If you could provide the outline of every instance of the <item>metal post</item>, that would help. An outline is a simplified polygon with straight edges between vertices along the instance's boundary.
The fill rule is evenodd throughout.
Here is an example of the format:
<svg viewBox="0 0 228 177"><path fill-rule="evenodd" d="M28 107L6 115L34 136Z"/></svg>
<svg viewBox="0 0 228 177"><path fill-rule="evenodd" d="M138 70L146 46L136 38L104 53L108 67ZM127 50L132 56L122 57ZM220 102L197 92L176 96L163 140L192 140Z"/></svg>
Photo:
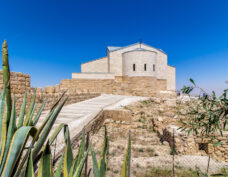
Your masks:
<svg viewBox="0 0 228 177"><path fill-rule="evenodd" d="M130 145L130 151L129 164L129 177L131 177L131 143ZM129 130L129 137L131 141L131 130Z"/></svg>
<svg viewBox="0 0 228 177"><path fill-rule="evenodd" d="M173 130L173 143L172 147L173 145L172 149L173 153L172 156L173 154L172 162L173 166L172 164L172 176L174 177L175 175L175 171L174 167L175 169L174 164L174 159L175 161L174 157L175 153L174 142L175 144L174 135L174 128Z"/></svg>
<svg viewBox="0 0 228 177"><path fill-rule="evenodd" d="M209 155L207 168L207 175L209 171L210 158L210 155Z"/></svg>

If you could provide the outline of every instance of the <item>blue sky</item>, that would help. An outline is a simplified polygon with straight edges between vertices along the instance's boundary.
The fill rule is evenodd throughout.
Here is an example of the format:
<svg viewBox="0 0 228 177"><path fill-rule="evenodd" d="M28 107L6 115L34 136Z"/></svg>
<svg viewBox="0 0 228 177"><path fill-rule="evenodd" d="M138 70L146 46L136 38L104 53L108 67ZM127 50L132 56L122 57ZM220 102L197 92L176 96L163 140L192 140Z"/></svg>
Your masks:
<svg viewBox="0 0 228 177"><path fill-rule="evenodd" d="M20 0L9 0L1 2L0 9L0 42L7 38L9 49L11 70L30 74L32 85L43 87L47 85L54 85L59 83L63 79L71 78L71 72L80 72L80 63L88 61L95 58L105 56L106 52L106 46L123 46L138 42L140 38L145 43L164 50L168 55L168 63L176 67L177 85L177 89L180 89L183 85L187 83L190 77L194 78L197 83L208 91L215 90L219 93L228 86L224 83L228 78L228 0L222 0L123 0L117 0L113 1L105 0L85 0L81 1L57 0L53 1L47 0Z"/></svg>

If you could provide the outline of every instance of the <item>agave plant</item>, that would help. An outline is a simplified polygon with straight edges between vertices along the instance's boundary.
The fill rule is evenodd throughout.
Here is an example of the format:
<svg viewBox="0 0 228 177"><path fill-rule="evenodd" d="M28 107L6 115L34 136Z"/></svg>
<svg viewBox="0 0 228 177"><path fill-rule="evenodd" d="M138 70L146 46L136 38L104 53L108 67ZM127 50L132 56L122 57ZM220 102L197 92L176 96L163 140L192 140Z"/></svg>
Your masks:
<svg viewBox="0 0 228 177"><path fill-rule="evenodd" d="M129 137L128 144L126 152L124 161L121 172L121 177L130 177L130 172L131 162L130 164L131 160L131 133L129 130Z"/></svg>
<svg viewBox="0 0 228 177"><path fill-rule="evenodd" d="M93 164L93 171L94 177L105 177L106 175L107 164L108 158L108 152L109 144L106 126L105 127L105 132L103 148L101 153L101 157L98 164L95 153L92 147L91 148L91 152ZM125 156L123 166L122 164L121 177L130 177L130 170L131 152L131 134L129 131L129 135L128 144Z"/></svg>
<svg viewBox="0 0 228 177"><path fill-rule="evenodd" d="M57 136L60 131L64 128L64 132L65 144L66 144L64 153L61 157L57 168L54 175L52 157L50 147L50 142L53 141L53 137L50 137L44 148L43 148L38 170L38 177L81 177L83 168L87 157L90 151L92 155L93 167L93 171L94 177L106 177L106 171L108 156L108 141L107 130L105 126L105 132L103 148L101 153L101 157L98 164L95 153L91 145L90 144L86 151L85 142L85 129L83 129L82 139L79 148L78 153L74 159L71 147L70 137L70 133L67 124L61 124L56 130L53 136ZM121 177L130 177L130 165L131 143L131 139L129 134L129 141L125 158L122 169ZM33 156L32 152L30 148L24 176L27 177L35 177L35 169L33 163ZM90 172L89 174L84 174L88 177L90 176Z"/></svg>
<svg viewBox="0 0 228 177"><path fill-rule="evenodd" d="M3 91L0 95L0 142L1 140L0 149L0 177L35 177L36 173L40 177L80 177L82 173L83 167L90 151L92 155L94 177L105 177L106 173L108 154L108 146L109 146L106 126L105 128L104 145L101 154L101 158L98 163L93 149L91 145L86 149L85 136L85 129L83 129L82 138L77 156L74 159L72 151L69 128L67 124L60 124L48 139L49 134L58 115L66 101L67 98L62 101L64 93L52 107L40 126L37 128L37 123L45 106L46 100L37 111L36 109L36 91L34 91L33 97L29 105L28 111L26 108L26 98L27 94L26 90L18 118L16 118L16 102L15 98L11 102L10 87L10 72L9 67L7 42L4 40L3 49L3 71L4 87ZM59 162L57 169L54 175L52 157L50 147L62 129L63 129L65 142L65 150ZM129 138L127 150L121 173L121 177L130 177L131 140L131 136L129 132ZM38 172L36 167L39 163ZM31 140L28 139L31 135Z"/></svg>
<svg viewBox="0 0 228 177"><path fill-rule="evenodd" d="M86 152L85 149L85 130L83 130L83 133L81 142L78 153L75 159L73 157L70 141L70 135L69 130L67 125L64 125L64 135L66 143L65 152L62 156L59 163L56 171L54 175L54 173L53 169L52 156L50 148L50 142L48 141L42 151L42 155L40 161L38 171L38 177L61 177L63 171L63 176L66 177L80 177L81 175L84 164L90 150L90 145ZM35 173L33 163L33 155L31 149L29 152L29 156L26 167L25 173L25 177L34 177Z"/></svg>
<svg viewBox="0 0 228 177"><path fill-rule="evenodd" d="M93 169L94 177L105 177L107 164L108 156L108 140L107 129L105 125L105 132L103 148L101 154L101 159L99 160L99 164L98 164L95 153L93 149L92 147L91 149L92 158L93 164Z"/></svg>
<svg viewBox="0 0 228 177"><path fill-rule="evenodd" d="M10 119L11 103L10 85L10 72L8 56L8 45L6 41L7 40L4 40L2 48L2 62L3 78L3 82L6 87L6 104L7 108L9 111L7 113L7 119L6 117L7 124L8 126Z"/></svg>
<svg viewBox="0 0 228 177"><path fill-rule="evenodd" d="M80 145L76 158L73 158L69 133L69 131L66 131L65 136L66 146L65 150L64 163L63 176L66 177L80 177L81 175L84 164L90 150L91 146L90 144L86 152L85 147L85 129L83 129L82 139Z"/></svg>
<svg viewBox="0 0 228 177"><path fill-rule="evenodd" d="M17 121L16 115L15 97L11 104L9 76L8 53L7 42L4 40L2 52L3 58L3 72L4 88L2 93L0 96L0 142L1 140L0 149L0 176L3 177L18 176L24 173L25 166L28 159L32 160L34 166L37 163L43 153L41 150L47 139L50 131L60 111L65 103L67 99L65 99L61 102L63 95L59 99L53 106L50 111L47 115L40 127L35 127L40 117L42 111L46 103L46 100L36 112L36 105L35 101L36 97L35 91L27 111L25 111L26 107L26 91L24 98L21 108L19 116ZM50 146L53 141L57 135L55 131L49 144ZM25 144L29 146L30 152L25 148ZM28 141L30 135L33 140Z"/></svg>

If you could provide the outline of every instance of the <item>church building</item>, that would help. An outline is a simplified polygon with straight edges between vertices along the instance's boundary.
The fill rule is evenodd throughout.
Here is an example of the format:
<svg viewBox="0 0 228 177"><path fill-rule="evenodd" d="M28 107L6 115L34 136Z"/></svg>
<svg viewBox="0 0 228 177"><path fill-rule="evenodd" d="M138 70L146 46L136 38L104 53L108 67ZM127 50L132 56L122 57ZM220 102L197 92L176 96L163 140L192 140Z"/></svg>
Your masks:
<svg viewBox="0 0 228 177"><path fill-rule="evenodd" d="M164 90L175 91L175 67L168 65L167 60L167 54L160 49L155 48L146 44L140 42L134 44L123 47L119 47L107 46L107 56L81 64L81 73L72 73L72 79L85 79L108 80L112 79L115 80L127 78L133 78L137 79L148 78L153 78L152 82L157 81L155 86ZM159 82L163 84L163 87L159 86Z"/></svg>

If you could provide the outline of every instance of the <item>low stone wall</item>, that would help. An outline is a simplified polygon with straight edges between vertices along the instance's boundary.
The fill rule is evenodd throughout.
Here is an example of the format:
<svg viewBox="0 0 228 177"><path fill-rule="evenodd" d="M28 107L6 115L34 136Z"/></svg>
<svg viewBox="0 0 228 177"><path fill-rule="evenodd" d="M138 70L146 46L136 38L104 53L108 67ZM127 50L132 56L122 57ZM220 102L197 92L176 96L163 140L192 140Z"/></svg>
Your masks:
<svg viewBox="0 0 228 177"><path fill-rule="evenodd" d="M101 93L94 92L92 93L80 91L81 92L76 92L75 90L62 88L61 89L59 85L53 86L48 86L43 89L41 88L35 88L31 87L30 80L30 76L27 74L20 73L16 72L11 72L10 77L11 92L12 98L15 97L16 101L16 106L17 112L18 114L24 97L25 91L26 89L27 93L27 103L31 103L30 102L34 94L34 89L36 89L36 99L37 107L40 107L42 103L46 100L47 100L46 107L45 105L45 110L46 110L50 109L52 105L56 102L61 95L62 93L66 91L65 97L68 97L66 104L70 104L82 101L99 96L100 94ZM4 89L3 88L3 74L1 70L0 72L0 90Z"/></svg>
<svg viewBox="0 0 228 177"><path fill-rule="evenodd" d="M178 155L210 155L213 159L220 160L228 162L228 151L227 153L228 147L227 143L228 137L228 132L223 132L223 137L219 135L217 137L214 141L221 141L222 143L221 145L214 147L213 143L210 142L210 139L202 138L198 136L195 136L191 134L188 136L186 132L182 131L182 132L178 129L180 126L178 119L168 118L162 119L158 117L154 117L153 120L153 129L157 132L159 137L162 142L166 142L165 141L169 143L170 147L175 148L176 151ZM173 137L174 134L174 139Z"/></svg>
<svg viewBox="0 0 228 177"><path fill-rule="evenodd" d="M132 113L128 110L122 110L119 109L115 110L104 110L104 115L105 119L111 119L115 121L122 121L131 122L132 120Z"/></svg>
<svg viewBox="0 0 228 177"><path fill-rule="evenodd" d="M65 79L61 81L60 85L60 89L66 89L75 92L82 93L80 92L93 93L104 93L109 94L130 95L136 96L157 97L176 97L176 93L173 91L166 91L166 84L167 86L166 80L161 79L157 79L154 77L148 77L145 76L141 77L115 77L115 79Z"/></svg>
<svg viewBox="0 0 228 177"><path fill-rule="evenodd" d="M14 95L16 100L16 104L17 110L21 105L24 95L26 89L28 92L28 102L31 98L30 91L31 91L30 82L30 76L27 74L20 73L16 72L12 72L10 73L10 77L11 93L13 97ZM3 90L3 74L1 70L0 73L0 90Z"/></svg>
<svg viewBox="0 0 228 177"><path fill-rule="evenodd" d="M46 110L50 109L52 106L65 91L66 91L65 96L63 96L68 98L66 105L79 102L82 101L96 97L100 95L99 93L95 93L81 92L79 93L72 90L64 89L60 89L59 85L56 86L48 86L43 89L39 88L37 88L37 102L39 103L43 103L46 99L47 101L47 105L46 103L45 110Z"/></svg>

